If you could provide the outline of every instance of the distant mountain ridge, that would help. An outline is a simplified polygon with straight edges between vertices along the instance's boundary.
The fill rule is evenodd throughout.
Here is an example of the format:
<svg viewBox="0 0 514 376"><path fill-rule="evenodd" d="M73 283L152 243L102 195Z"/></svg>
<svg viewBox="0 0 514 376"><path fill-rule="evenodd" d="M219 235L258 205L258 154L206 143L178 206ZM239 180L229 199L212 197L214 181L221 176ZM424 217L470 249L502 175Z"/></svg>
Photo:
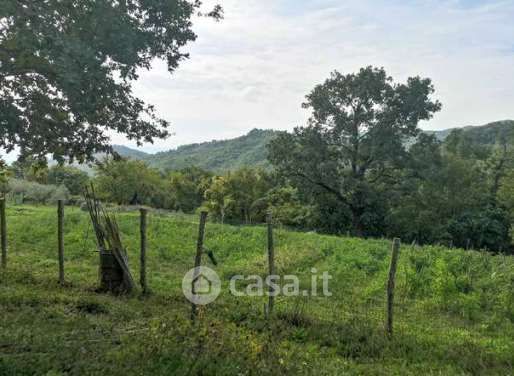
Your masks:
<svg viewBox="0 0 514 376"><path fill-rule="evenodd" d="M150 154L120 145L114 145L114 150L124 157L143 160L151 166L165 171L176 170L191 166L196 166L210 171L221 172L235 169L246 166L267 168L270 166L267 160L267 151L266 146L280 131L253 129L248 134L232 139L199 143L181 146L176 149L155 154ZM503 120L480 126L469 126L436 131L424 131L428 134L433 134L442 142L454 129L460 129L475 141L484 144L494 144L500 135L506 135L514 129L514 120Z"/></svg>
<svg viewBox="0 0 514 376"><path fill-rule="evenodd" d="M151 156L151 154L138 150L134 149L121 145L113 145L113 148L115 152L122 156L126 158L139 159L144 159Z"/></svg>
<svg viewBox="0 0 514 376"><path fill-rule="evenodd" d="M458 127L437 131L424 131L428 134L434 134L440 141L444 141L449 134L454 130L461 130L467 134L474 141L483 144L488 144L486 145L494 144L499 136L505 136L514 129L514 120L503 120L490 123L480 126L472 126Z"/></svg>
<svg viewBox="0 0 514 376"><path fill-rule="evenodd" d="M114 145L113 148L121 156L145 161L151 166L165 171L176 170L191 166L196 166L206 170L220 172L237 169L244 166L261 167L265 168L269 167L266 146L269 142L279 131L267 130L253 129L248 134L232 139L199 143L181 146L173 150L151 154L143 153L124 146Z"/></svg>

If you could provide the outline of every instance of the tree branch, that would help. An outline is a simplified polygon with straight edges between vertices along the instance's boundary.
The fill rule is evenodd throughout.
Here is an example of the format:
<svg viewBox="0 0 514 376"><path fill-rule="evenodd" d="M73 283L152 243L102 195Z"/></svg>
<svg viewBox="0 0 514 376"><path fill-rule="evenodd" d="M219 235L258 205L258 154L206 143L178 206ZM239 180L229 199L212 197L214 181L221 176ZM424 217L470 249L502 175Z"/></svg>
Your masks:
<svg viewBox="0 0 514 376"><path fill-rule="evenodd" d="M339 200L348 205L349 203L348 201L338 190L331 187L325 183L321 181L315 180L304 174L300 172L297 172L292 174L296 176L302 178L306 180L310 183L314 185L316 185L323 188L329 192L335 195Z"/></svg>

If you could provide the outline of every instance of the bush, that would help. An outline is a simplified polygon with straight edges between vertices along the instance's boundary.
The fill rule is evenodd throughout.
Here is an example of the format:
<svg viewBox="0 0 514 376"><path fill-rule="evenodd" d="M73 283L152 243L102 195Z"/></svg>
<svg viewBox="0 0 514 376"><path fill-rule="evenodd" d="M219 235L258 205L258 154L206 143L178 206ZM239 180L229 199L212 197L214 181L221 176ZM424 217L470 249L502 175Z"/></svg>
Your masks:
<svg viewBox="0 0 514 376"><path fill-rule="evenodd" d="M453 220L449 224L447 231L452 237L456 246L463 248L470 247L480 249L508 251L511 245L510 228L510 220L508 212L500 208L489 208L479 212L468 212Z"/></svg>
<svg viewBox="0 0 514 376"><path fill-rule="evenodd" d="M19 179L11 179L9 182L9 187L8 189L11 194L21 198L22 201L38 204L53 203L60 199L64 200L68 200L70 196L68 189L64 186L50 185L46 185Z"/></svg>
<svg viewBox="0 0 514 376"><path fill-rule="evenodd" d="M94 183L97 190L98 197L102 200L120 205L146 205L159 208L169 208L168 192L166 191L165 182L161 174L158 170L151 168L143 161L106 159L96 167Z"/></svg>
<svg viewBox="0 0 514 376"><path fill-rule="evenodd" d="M89 182L89 178L88 174L74 167L68 166L61 166L57 165L51 167L48 171L48 184L57 185L62 185L66 187L71 194L77 196L82 195L84 188Z"/></svg>

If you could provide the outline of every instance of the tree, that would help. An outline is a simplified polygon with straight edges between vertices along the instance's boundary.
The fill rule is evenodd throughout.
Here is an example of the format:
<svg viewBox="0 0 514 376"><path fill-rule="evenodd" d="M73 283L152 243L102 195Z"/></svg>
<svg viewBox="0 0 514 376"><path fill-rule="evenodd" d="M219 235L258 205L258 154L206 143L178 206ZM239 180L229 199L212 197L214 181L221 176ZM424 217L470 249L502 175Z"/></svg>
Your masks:
<svg viewBox="0 0 514 376"><path fill-rule="evenodd" d="M511 168L507 173L505 177L502 179L500 187L498 194L499 201L502 207L504 207L508 210L510 214L511 220L514 224L514 168Z"/></svg>
<svg viewBox="0 0 514 376"><path fill-rule="evenodd" d="M167 208L166 200L168 196L165 189L165 182L159 171L148 167L143 161L131 160L115 160L110 158L97 165L94 183L97 189L98 196L103 200L120 204L142 204L162 208Z"/></svg>
<svg viewBox="0 0 514 376"><path fill-rule="evenodd" d="M204 199L205 192L209 185L212 174L197 167L189 167L178 171L170 173L168 185L173 202L173 209L189 213L200 207Z"/></svg>
<svg viewBox="0 0 514 376"><path fill-rule="evenodd" d="M257 221L263 221L266 213L266 203L264 199L266 194L272 186L269 175L263 170L258 168L254 169L248 167L244 167L227 174L226 177L229 188L230 196L233 201L231 208L233 209L232 218L237 219L248 224Z"/></svg>
<svg viewBox="0 0 514 376"><path fill-rule="evenodd" d="M448 231L452 238L453 244L459 247L464 248L486 249L492 251L509 251L511 247L510 224L509 216L507 211L496 207L490 207L475 211L465 211L462 215L451 220L448 226Z"/></svg>
<svg viewBox="0 0 514 376"><path fill-rule="evenodd" d="M216 176L211 179L209 187L205 190L205 206L214 217L220 219L223 224L227 220L235 222L253 223L265 221L267 211L272 210L274 220L287 225L306 227L310 208L302 205L299 199L297 190L293 188L282 179L259 168L245 167L234 171L230 171L222 176Z"/></svg>
<svg viewBox="0 0 514 376"><path fill-rule="evenodd" d="M0 158L0 194L5 195L8 190L9 172L7 166L7 165L4 160Z"/></svg>
<svg viewBox="0 0 514 376"><path fill-rule="evenodd" d="M230 188L228 182L226 178L222 176L213 177L212 181L209 187L205 192L205 204L210 213L212 213L214 217L218 217L223 225L226 213L231 205L233 205L234 201L231 196Z"/></svg>
<svg viewBox="0 0 514 376"><path fill-rule="evenodd" d="M493 149L491 154L486 162L486 166L490 182L490 197L491 205L495 208L498 204L498 197L502 180L507 177L509 172L514 168L514 148L513 143L509 144L507 138L501 138ZM513 133L512 139L514 142L514 131Z"/></svg>
<svg viewBox="0 0 514 376"><path fill-rule="evenodd" d="M195 40L191 18L200 11L201 0L135 0L61 1L3 0L0 10L0 147L10 151L19 146L22 156L35 156L41 159L50 152L54 159L61 162L67 157L81 161L94 159L95 152L110 151L108 131L118 132L133 140L149 142L156 138L167 137L168 122L157 117L153 107L132 95L132 82L138 78L138 69L148 69L155 58L166 60L169 72L173 72L188 55L181 50L187 43ZM207 16L220 19L222 10L217 5Z"/></svg>
<svg viewBox="0 0 514 376"><path fill-rule="evenodd" d="M365 234L365 223L373 214L372 207L378 204L374 201L376 184L394 177L394 171L400 167L406 156L405 140L419 133L418 122L431 118L441 107L440 102L430 99L434 89L430 80L417 77L409 78L405 84L394 83L382 68L367 67L354 74L344 75L336 71L323 84L317 85L307 97L303 107L312 110L312 115L306 127L297 127L292 134L283 133L270 143L270 161L282 172L286 174L302 189L314 192L325 191L332 195L351 212L353 230L356 235Z"/></svg>
<svg viewBox="0 0 514 376"><path fill-rule="evenodd" d="M401 177L396 192L396 197L391 203L391 209L388 219L389 235L401 234L402 238L407 241L415 240L419 243L451 242L455 245L461 244L454 237L455 231L449 231L450 224L471 212L477 212L488 205L488 196L487 175L478 167L476 159L468 159L444 149L434 137L421 134L417 142L410 147L409 154L409 159L401 173Z"/></svg>
<svg viewBox="0 0 514 376"><path fill-rule="evenodd" d="M62 185L59 186L55 185L41 184L34 181L30 181L18 179L10 179L8 185L8 191L13 197L15 201L20 203L27 202L38 204L45 204L54 203L58 200L68 200L70 194L67 188Z"/></svg>
<svg viewBox="0 0 514 376"><path fill-rule="evenodd" d="M48 171L48 175L47 179L49 184L58 185L64 185L72 195L79 195L83 194L84 188L87 184L89 182L89 178L88 174L74 167L68 166L64 166L56 165L51 167Z"/></svg>
<svg viewBox="0 0 514 376"><path fill-rule="evenodd" d="M431 243L440 242L463 248L469 247L508 251L510 247L510 227L507 202L502 199L509 166L508 146L500 136L498 144L484 145L460 131L453 131L442 145L432 136L420 134L417 141L408 149L409 157L401 174L401 178L395 192L388 218L388 235L400 234L405 241L415 240L420 243Z"/></svg>
<svg viewBox="0 0 514 376"><path fill-rule="evenodd" d="M41 184L48 184L48 168L46 160L38 160L31 157L26 158L20 159L12 163L10 167L13 172L14 177L18 179L23 179Z"/></svg>
<svg viewBox="0 0 514 376"><path fill-rule="evenodd" d="M281 185L277 184L267 192L265 199L267 205L267 209L272 212L274 222L277 222L285 225L303 228L307 228L312 221L309 220L312 215L311 209L313 208L303 205L300 201L297 190L289 185Z"/></svg>

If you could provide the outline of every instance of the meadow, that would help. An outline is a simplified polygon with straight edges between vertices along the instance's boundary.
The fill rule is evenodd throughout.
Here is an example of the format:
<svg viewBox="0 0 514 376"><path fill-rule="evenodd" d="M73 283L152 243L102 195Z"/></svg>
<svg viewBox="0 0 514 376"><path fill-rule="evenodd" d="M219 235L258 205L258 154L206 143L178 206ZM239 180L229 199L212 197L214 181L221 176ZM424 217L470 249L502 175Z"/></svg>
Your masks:
<svg viewBox="0 0 514 376"><path fill-rule="evenodd" d="M312 268L330 273L330 297L317 296L277 297L273 315L267 320L262 312L266 297L235 297L228 292L229 279L236 274L255 274L265 276L267 272L266 229L262 226L232 226L208 222L204 245L214 252L219 264L215 266L204 256L203 264L215 269L222 279L223 289L217 300L201 310L196 324L190 321L190 305L181 291L182 276L193 266L198 226L197 216L150 212L148 219L148 249L147 276L151 294L143 297L138 290L128 297L97 293L99 259L87 213L67 206L65 218L65 260L66 286L58 285L56 207L10 206L8 210L9 251L8 268L0 273L0 375L144 374L161 375L215 375L286 374L347 375L438 374L450 375L475 374L505 375L514 373L514 257L439 247L414 247L402 245L396 283L395 332L391 339L384 334L385 289L391 253L391 240L327 236L291 231L277 225L275 233L277 273L299 275L303 287L310 283ZM131 270L137 280L139 261L139 212L118 212L117 217L128 252Z"/></svg>

